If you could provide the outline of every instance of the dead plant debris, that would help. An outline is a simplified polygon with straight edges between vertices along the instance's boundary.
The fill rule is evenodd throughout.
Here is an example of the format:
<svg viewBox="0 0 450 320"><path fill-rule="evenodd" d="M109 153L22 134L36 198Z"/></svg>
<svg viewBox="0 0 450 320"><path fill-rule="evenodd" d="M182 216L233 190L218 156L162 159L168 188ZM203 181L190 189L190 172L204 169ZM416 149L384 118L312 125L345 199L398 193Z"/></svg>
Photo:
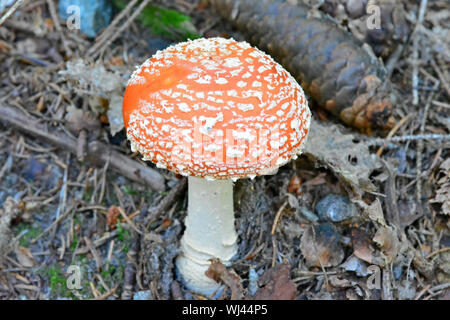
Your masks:
<svg viewBox="0 0 450 320"><path fill-rule="evenodd" d="M295 284L291 281L290 274L291 265L283 263L276 266L266 271L259 280L259 284L260 288L258 289L252 299L259 300L292 300L296 297L297 291Z"/></svg>
<svg viewBox="0 0 450 320"><path fill-rule="evenodd" d="M141 161L139 155L130 153L124 134L121 112L123 90L132 71L151 55L177 41L152 32L140 18L149 1L130 1L123 11L119 10L108 27L94 40L71 28L57 16L57 1L14 1L15 5L0 15L0 299L130 299L144 296L148 299L191 299L202 298L184 287L174 268L187 205L185 179ZM227 268L217 260L211 264L209 275L224 285L214 299L448 299L450 295L450 102L450 7L448 1L380 1L387 24L382 33L371 32L364 27L366 17L360 9L367 1L334 1L303 1L318 10L331 14L340 27L349 30L383 59L391 82L399 98L394 110L397 125L384 137L369 137L341 124L324 110L318 110L313 99L309 99L314 117L304 156L280 168L277 174L236 182L234 191L237 231L240 239L238 255ZM150 1L164 12L175 11L189 19L188 30L205 37L222 36L245 40L244 33L231 26L215 12L208 1ZM349 220L324 223L316 213L316 205L330 193L346 198L358 211ZM78 267L83 275L79 288L68 289L66 283L71 267ZM370 288L369 276L380 275L380 288Z"/></svg>

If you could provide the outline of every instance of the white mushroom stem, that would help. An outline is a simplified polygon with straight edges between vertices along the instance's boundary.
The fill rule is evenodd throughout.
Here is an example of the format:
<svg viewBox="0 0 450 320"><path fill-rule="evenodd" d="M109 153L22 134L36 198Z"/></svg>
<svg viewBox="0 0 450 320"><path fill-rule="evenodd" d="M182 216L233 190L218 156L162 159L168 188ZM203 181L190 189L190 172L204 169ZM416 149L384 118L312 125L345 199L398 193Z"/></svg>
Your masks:
<svg viewBox="0 0 450 320"><path fill-rule="evenodd" d="M229 264L230 260L237 252L237 236L234 224L233 195L233 183L229 180L221 180L209 181L205 179L194 177L188 177L188 214L185 221L186 228L181 241L181 251L176 263L178 269L187 287L196 292L206 295L212 294L219 288L219 284L205 275L205 272L211 264L210 259L217 258L225 265Z"/></svg>

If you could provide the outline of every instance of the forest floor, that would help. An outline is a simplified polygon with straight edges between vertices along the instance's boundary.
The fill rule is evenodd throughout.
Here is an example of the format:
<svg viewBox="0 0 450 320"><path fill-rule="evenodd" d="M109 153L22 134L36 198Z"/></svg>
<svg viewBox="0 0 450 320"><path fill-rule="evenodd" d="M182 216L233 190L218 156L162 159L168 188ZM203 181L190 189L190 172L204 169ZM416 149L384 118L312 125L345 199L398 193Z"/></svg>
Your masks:
<svg viewBox="0 0 450 320"><path fill-rule="evenodd" d="M176 41L166 37L152 34L147 27L125 15L126 23L108 27L105 38L91 39L57 20L56 1L42 0L26 3L0 27L0 299L128 299L139 296L148 299L277 299L450 299L450 167L448 139L421 139L419 135L432 134L448 138L450 127L450 43L450 7L446 0L430 2L420 23L409 14L410 36L395 58L385 57L386 65L394 60L390 78L403 99L395 111L398 124L388 137L413 136L404 140L368 145L367 149L384 164L369 174L376 191L356 194L333 168L318 165L309 157L303 156L279 169L277 174L236 181L234 189L236 224L239 244L238 255L227 269L213 266L224 284L213 297L204 297L185 289L174 268L187 209L186 180L139 159L139 155L131 152L123 129L115 121L126 81L135 68L157 51ZM196 33L206 37L221 36L244 40L244 36L222 19L206 1L153 1L190 17ZM317 203L330 193L341 196L352 217L339 223L318 216ZM153 188L141 182L112 158L106 149L132 160L135 167L147 169ZM372 139L343 124L311 104L314 117L361 141ZM80 267L80 286L70 287L68 280L74 271L69 266ZM419 6L415 1L396 1L409 12L418 14ZM88 151L93 142L102 142L102 152ZM158 181L162 181L167 189L158 191ZM111 42L104 41L114 34L118 36Z"/></svg>

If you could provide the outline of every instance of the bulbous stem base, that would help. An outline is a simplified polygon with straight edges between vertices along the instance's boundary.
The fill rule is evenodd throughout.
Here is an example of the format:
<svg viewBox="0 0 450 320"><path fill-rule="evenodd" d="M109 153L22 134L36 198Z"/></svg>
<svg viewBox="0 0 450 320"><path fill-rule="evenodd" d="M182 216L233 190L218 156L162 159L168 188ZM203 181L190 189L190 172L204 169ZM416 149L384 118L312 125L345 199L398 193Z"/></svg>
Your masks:
<svg viewBox="0 0 450 320"><path fill-rule="evenodd" d="M205 271L210 267L210 259L217 258L226 266L237 251L237 236L234 224L233 197L233 183L228 180L221 180L209 181L205 179L194 177L188 177L188 214L185 221L186 228L181 241L181 252L176 261L177 268L187 288L199 293L206 295L212 294L219 288L219 284L206 276Z"/></svg>

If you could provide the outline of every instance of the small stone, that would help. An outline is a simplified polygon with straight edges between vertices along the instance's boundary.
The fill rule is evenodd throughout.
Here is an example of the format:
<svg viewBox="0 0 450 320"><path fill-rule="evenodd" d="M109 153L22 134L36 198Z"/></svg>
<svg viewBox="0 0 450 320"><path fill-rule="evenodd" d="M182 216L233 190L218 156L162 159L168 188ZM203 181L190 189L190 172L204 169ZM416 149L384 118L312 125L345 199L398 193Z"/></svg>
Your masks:
<svg viewBox="0 0 450 320"><path fill-rule="evenodd" d="M318 215L320 220L325 221L339 222L350 218L356 216L356 208L346 197L334 194L330 194L320 200L317 204L315 210Z"/></svg>
<svg viewBox="0 0 450 320"><path fill-rule="evenodd" d="M107 0L59 0L59 14L62 20L69 20L72 22L78 20L74 16L79 12L80 16L79 19L81 31L90 37L95 38L100 31L108 26L111 20L112 14L112 9L111 2Z"/></svg>
<svg viewBox="0 0 450 320"><path fill-rule="evenodd" d="M153 296L150 290L147 290L143 291L139 291L134 294L133 299L134 300L153 300Z"/></svg>

